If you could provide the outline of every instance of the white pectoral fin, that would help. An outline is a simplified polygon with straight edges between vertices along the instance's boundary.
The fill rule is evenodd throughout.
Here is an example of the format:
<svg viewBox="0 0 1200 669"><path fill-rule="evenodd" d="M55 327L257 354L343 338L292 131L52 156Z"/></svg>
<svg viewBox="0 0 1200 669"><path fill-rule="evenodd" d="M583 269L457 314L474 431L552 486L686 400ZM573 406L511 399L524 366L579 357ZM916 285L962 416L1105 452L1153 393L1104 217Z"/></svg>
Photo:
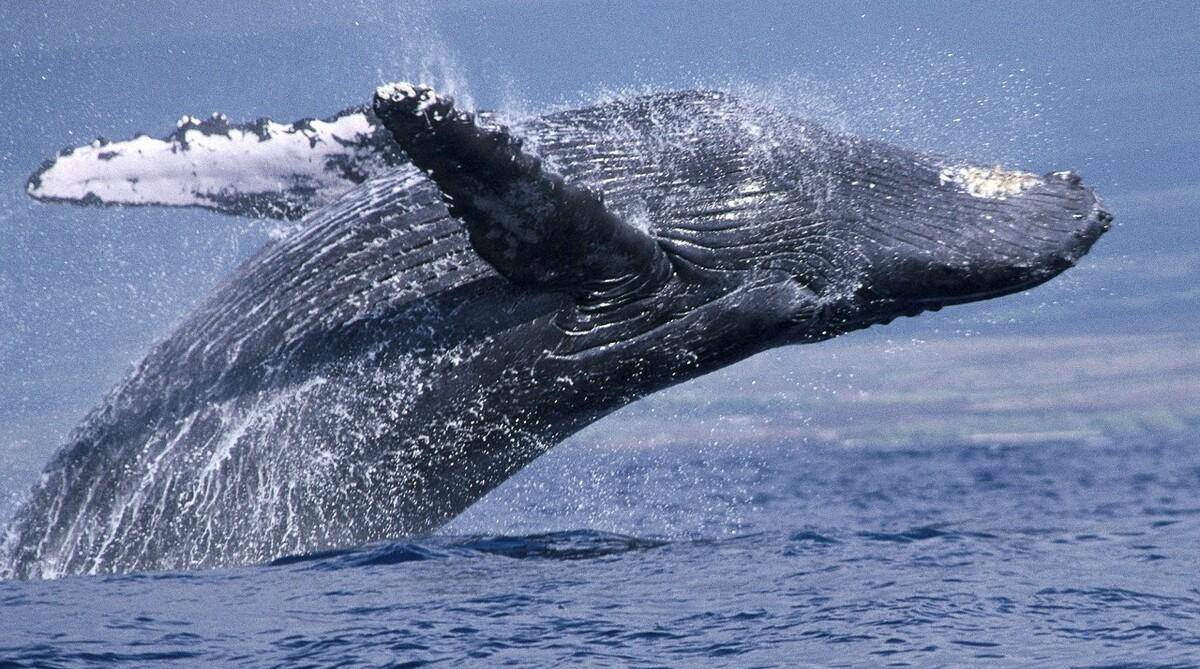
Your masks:
<svg viewBox="0 0 1200 669"><path fill-rule="evenodd" d="M179 120L177 130L163 140L142 135L120 142L97 140L88 145L66 150L29 177L27 193L38 200L95 205L145 205L201 207L232 215L295 220L369 178L404 161L398 148L370 111L354 107L325 120L303 120L288 125L265 120L233 125L220 115L201 121L189 116Z"/></svg>

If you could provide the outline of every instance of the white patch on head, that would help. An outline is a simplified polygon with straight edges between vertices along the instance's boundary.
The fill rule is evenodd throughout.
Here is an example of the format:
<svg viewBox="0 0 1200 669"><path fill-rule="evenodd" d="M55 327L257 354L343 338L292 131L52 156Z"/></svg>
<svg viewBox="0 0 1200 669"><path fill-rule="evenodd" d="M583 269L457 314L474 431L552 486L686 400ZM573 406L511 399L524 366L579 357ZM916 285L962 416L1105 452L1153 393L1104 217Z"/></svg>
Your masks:
<svg viewBox="0 0 1200 669"><path fill-rule="evenodd" d="M993 199L1003 199L1009 196L1018 194L1038 183L1040 179L1037 175L1027 172L1008 170L998 167L956 166L944 168L939 175L940 183L953 183L961 187L969 194L974 197Z"/></svg>

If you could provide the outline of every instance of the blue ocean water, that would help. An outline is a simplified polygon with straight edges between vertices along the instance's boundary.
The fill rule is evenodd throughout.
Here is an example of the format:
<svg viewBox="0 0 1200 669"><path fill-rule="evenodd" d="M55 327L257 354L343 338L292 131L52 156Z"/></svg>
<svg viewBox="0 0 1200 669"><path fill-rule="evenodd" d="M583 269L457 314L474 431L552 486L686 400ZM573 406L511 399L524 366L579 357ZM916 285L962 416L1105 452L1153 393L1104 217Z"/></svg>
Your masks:
<svg viewBox="0 0 1200 669"><path fill-rule="evenodd" d="M1200 520L1200 453L1194 438L1146 442L909 448L834 447L805 444L610 449L574 444L553 452L500 488L439 535L239 569L0 583L0 667L178 666L611 667L981 666L1182 667L1200 663Z"/></svg>

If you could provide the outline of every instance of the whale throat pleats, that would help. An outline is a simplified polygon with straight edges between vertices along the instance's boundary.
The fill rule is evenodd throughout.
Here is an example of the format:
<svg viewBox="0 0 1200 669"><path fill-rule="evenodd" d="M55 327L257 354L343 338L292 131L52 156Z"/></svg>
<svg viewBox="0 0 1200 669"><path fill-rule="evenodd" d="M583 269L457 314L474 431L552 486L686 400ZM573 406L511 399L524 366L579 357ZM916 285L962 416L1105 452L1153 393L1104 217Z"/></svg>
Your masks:
<svg viewBox="0 0 1200 669"><path fill-rule="evenodd" d="M477 123L474 115L454 107L453 100L425 88L396 84L379 88L373 110L414 164L436 183L451 214L464 222L475 250L500 273L518 285L571 294L583 303L619 304L656 290L671 276L671 264L656 240L607 209L599 193L571 183L545 167L540 159L523 151L521 142L502 127L487 127Z"/></svg>

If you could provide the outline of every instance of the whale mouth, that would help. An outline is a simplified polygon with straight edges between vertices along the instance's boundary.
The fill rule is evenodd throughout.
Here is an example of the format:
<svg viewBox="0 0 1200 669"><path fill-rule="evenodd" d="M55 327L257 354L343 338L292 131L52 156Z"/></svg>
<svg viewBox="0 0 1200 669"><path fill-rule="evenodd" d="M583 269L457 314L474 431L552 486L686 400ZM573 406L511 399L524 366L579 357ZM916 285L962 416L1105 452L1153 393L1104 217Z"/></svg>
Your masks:
<svg viewBox="0 0 1200 669"><path fill-rule="evenodd" d="M914 316L924 311L1012 294L1036 287L1074 266L1112 226L1113 217L1093 191L1083 185L1080 177L1073 172L1053 172L1042 176L1007 170L950 166L908 181L906 192L891 184L892 192L904 192L904 208L892 207L885 225L875 205L864 206L864 230L883 232L861 235L856 249L863 258L857 284L843 294L842 321L848 329L889 322L899 316Z"/></svg>
<svg viewBox="0 0 1200 669"><path fill-rule="evenodd" d="M1078 222L1073 229L1066 229L1058 239L1038 245L1030 255L1018 257L1012 265L1004 265L993 258L983 257L975 270L985 269L981 278L955 284L952 289L917 300L917 304L945 306L998 297L1030 289L1043 283L1074 266L1112 226L1113 216L1091 190L1082 186L1080 178L1071 172L1047 174L1047 178L1068 179L1072 188L1077 188L1080 196L1091 203L1085 215L1072 208L1063 218ZM964 286L977 286L973 290ZM1012 258L1006 255L1005 260Z"/></svg>
<svg viewBox="0 0 1200 669"><path fill-rule="evenodd" d="M962 177L944 182L939 196L920 200L909 221L899 223L911 228L935 228L942 234L918 253L905 253L906 248L892 248L902 268L897 281L876 283L873 288L885 299L906 300L922 305L959 303L1005 295L1033 287L1073 267L1112 226L1112 215L1077 175L1064 170L1038 177L1023 172L998 175L961 170Z"/></svg>

